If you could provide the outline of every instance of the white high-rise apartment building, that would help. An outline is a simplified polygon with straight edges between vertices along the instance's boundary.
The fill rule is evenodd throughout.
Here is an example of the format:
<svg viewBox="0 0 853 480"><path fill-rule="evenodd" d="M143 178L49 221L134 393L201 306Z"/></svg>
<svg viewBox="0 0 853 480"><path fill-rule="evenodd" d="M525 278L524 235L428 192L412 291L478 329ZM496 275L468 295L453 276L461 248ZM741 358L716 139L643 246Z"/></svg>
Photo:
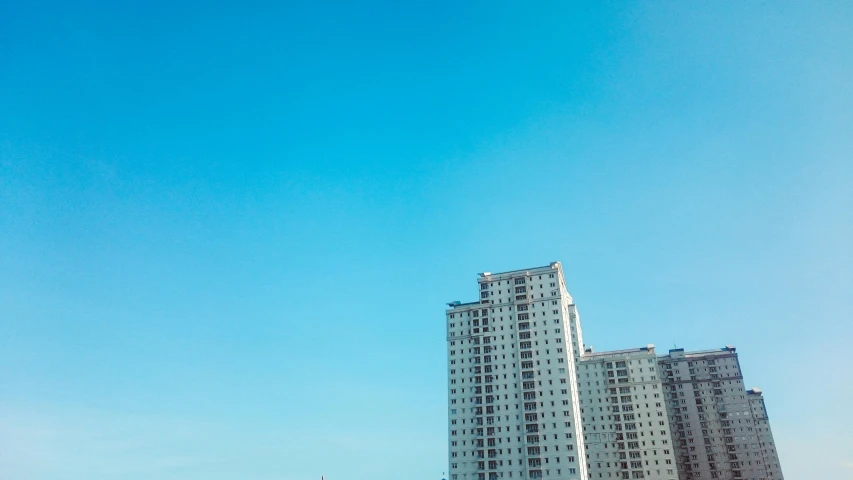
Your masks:
<svg viewBox="0 0 853 480"><path fill-rule="evenodd" d="M561 264L556 262L544 267L499 273L483 273L478 277L480 301L470 303L452 302L446 312L449 384L449 470L451 480L490 480L514 478L535 478L563 480L588 478L582 436L576 370L577 349L583 344L578 317L565 285Z"/></svg>
<svg viewBox="0 0 853 480"><path fill-rule="evenodd" d="M607 479L701 480L706 479L783 480L761 390L745 390L735 347L693 352L676 349L657 357L654 346L598 353L584 344L578 312L566 288L561 264L557 261L547 266L493 274L488 272L478 275L480 301L468 303L452 302L446 312L448 353L449 472L451 480L492 480L512 478L541 478L558 480Z"/></svg>
<svg viewBox="0 0 853 480"><path fill-rule="evenodd" d="M588 347L578 364L578 385L581 404L581 419L590 478L642 478L660 480L676 480L678 477L663 386L653 344L642 348L595 353Z"/></svg>

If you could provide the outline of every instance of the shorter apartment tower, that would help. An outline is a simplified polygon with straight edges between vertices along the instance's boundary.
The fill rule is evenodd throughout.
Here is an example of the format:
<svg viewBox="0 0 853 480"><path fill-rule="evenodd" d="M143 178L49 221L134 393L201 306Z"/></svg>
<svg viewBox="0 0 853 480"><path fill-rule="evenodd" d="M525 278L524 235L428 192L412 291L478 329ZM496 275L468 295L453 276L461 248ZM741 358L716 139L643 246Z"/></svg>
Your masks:
<svg viewBox="0 0 853 480"><path fill-rule="evenodd" d="M591 479L633 479L674 480L678 478L662 381L658 372L658 363L653 344L641 348L595 353L589 347L578 363L578 386L581 402L581 416L589 475Z"/></svg>
<svg viewBox="0 0 853 480"><path fill-rule="evenodd" d="M734 347L729 346L720 349L692 352L686 352L682 349L671 349L668 355L658 358L664 382L679 474L680 480L705 479L767 480L768 476L766 472L750 405L744 385L738 358Z"/></svg>
<svg viewBox="0 0 853 480"><path fill-rule="evenodd" d="M747 396L750 405L759 445L762 455L762 459L766 472L768 480L772 480L783 479L780 463L771 431L762 393L760 389L754 388L747 391Z"/></svg>

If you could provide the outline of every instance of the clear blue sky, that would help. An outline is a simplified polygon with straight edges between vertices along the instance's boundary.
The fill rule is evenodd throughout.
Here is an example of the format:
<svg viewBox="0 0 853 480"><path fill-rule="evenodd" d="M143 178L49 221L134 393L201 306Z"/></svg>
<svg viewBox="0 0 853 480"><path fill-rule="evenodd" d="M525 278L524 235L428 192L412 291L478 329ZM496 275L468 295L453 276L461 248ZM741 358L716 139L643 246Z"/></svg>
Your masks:
<svg viewBox="0 0 853 480"><path fill-rule="evenodd" d="M853 288L853 2L610 2L582 8L575 2L419 2L260 4L252 2L5 2L0 5L0 478L7 480L179 479L344 480L439 479L446 464L444 301L475 299L477 274L562 261L590 343L600 350L656 343L659 349L738 346L748 385L764 388L784 471L789 479L853 478L849 413Z"/></svg>

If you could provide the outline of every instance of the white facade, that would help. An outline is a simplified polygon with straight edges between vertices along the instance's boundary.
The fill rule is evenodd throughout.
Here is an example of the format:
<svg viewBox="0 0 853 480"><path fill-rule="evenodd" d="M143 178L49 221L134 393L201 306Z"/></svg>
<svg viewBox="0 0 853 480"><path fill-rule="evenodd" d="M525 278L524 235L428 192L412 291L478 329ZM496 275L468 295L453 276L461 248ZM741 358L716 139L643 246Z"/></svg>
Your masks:
<svg viewBox="0 0 853 480"><path fill-rule="evenodd" d="M572 301L565 287L561 264L556 262L544 267L495 274L482 273L479 279L480 302L463 304L454 301L446 311L447 327L449 392L449 471L451 480L492 480L500 478L587 479L585 456L579 422L579 405L576 382L574 345L579 341L572 337L572 332L580 333L579 325L572 325Z"/></svg>
<svg viewBox="0 0 853 480"><path fill-rule="evenodd" d="M653 344L642 348L598 353L585 347L578 311L567 290L560 262L546 266L500 273L480 273L478 280L479 301L470 303L452 302L446 312L448 357L449 479L454 480L492 480L514 478L537 478L557 480L605 479L703 480L707 479L783 480L760 390L746 392L734 347L696 352L672 349L668 355L656 356Z"/></svg>
<svg viewBox="0 0 853 480"><path fill-rule="evenodd" d="M578 385L581 402L581 419L588 460L589 478L602 479L643 478L661 480L674 480L678 478L662 382L658 372L658 365L653 344L643 348L610 352L594 353L589 348L578 363Z"/></svg>

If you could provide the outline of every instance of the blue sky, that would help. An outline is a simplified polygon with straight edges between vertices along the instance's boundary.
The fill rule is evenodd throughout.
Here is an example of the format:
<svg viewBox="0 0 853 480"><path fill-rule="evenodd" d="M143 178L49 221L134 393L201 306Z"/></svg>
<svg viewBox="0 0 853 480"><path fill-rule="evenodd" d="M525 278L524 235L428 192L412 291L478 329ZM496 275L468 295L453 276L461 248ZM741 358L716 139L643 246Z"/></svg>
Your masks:
<svg viewBox="0 0 853 480"><path fill-rule="evenodd" d="M438 479L446 465L444 301L475 299L477 272L516 269L561 260L582 317L586 340L600 350L656 343L658 349L738 346L748 385L762 387L787 478L845 478L853 476L849 415L853 293L853 8L850 2L606 2L599 4L493 2L355 3L82 2L6 2L0 5L0 477L11 480L172 479Z"/></svg>

